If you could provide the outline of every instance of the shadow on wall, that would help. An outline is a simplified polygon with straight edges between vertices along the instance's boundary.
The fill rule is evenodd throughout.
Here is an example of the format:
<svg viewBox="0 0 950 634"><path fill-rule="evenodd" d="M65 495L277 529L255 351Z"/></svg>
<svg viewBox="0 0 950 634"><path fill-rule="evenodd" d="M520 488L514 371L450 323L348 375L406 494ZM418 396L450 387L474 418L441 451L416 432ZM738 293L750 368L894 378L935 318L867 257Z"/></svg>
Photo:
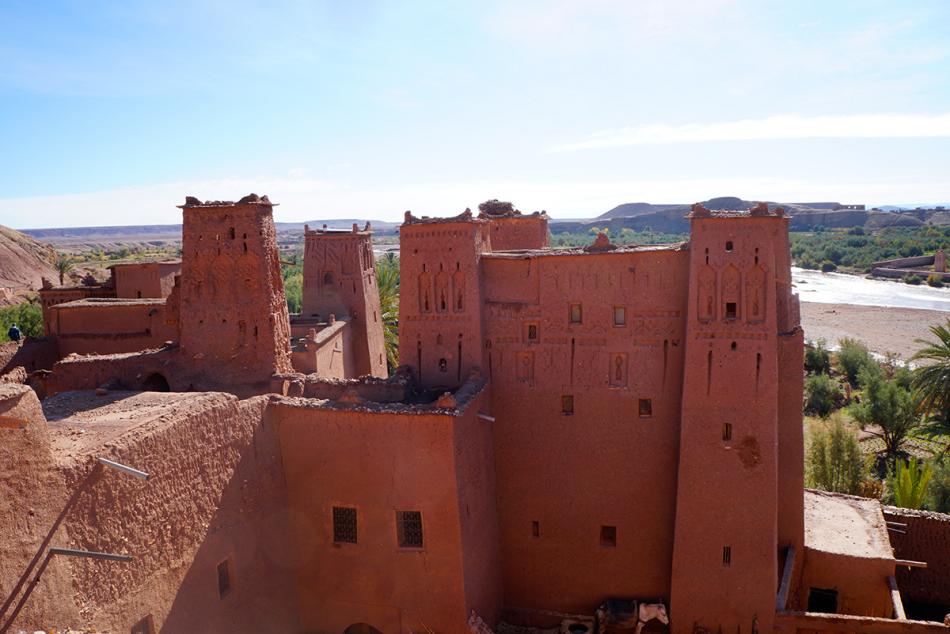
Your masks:
<svg viewBox="0 0 950 634"><path fill-rule="evenodd" d="M35 554L16 583L0 608L0 620L3 624L0 628L0 634L6 634L13 624L20 612L26 604L50 561L48 548L63 521L82 494L90 489L102 477L103 467L97 463L85 479L73 492L61 511L55 519L46 536L39 546ZM11 611L11 607L18 596L20 597Z"/></svg>
<svg viewBox="0 0 950 634"><path fill-rule="evenodd" d="M296 553L290 551L287 529L294 519L288 513L275 429L266 419L255 427L253 436L232 449L241 450L241 457L234 468L216 506L216 510L182 580L176 587L164 622L158 629L163 632L231 632L236 633L291 632L300 630L297 615L294 566Z"/></svg>
<svg viewBox="0 0 950 634"><path fill-rule="evenodd" d="M365 623L356 623L346 628L343 634L383 634L381 631Z"/></svg>

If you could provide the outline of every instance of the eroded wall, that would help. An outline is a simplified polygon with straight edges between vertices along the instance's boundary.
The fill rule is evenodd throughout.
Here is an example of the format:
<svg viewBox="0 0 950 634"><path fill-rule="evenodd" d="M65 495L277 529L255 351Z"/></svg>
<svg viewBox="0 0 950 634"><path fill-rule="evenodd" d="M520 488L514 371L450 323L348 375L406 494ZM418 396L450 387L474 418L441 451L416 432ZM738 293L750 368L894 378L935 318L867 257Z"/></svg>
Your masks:
<svg viewBox="0 0 950 634"><path fill-rule="evenodd" d="M888 533L896 558L928 563L926 569L898 566L896 578L904 601L942 606L950 613L950 515L923 511L916 511L894 507L884 507L886 521L906 524Z"/></svg>

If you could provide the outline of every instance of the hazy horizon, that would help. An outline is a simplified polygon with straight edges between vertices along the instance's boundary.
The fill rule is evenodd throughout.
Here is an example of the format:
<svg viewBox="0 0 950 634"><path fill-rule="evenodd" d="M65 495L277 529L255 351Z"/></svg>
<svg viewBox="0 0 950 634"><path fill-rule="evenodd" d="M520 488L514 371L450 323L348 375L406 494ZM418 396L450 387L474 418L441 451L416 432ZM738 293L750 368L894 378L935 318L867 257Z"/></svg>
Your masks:
<svg viewBox="0 0 950 634"><path fill-rule="evenodd" d="M885 205L950 200L950 40L950 4L934 0L899 5L882 1L764 3L747 0L541 1L358 3L224 0L108 3L60 1L45 3L3 3L0 8L6 36L0 44L0 133L7 149L0 161L0 224L20 228L178 223L185 194L205 199L236 199L252 191L282 203L274 215L285 223L344 216L398 221L407 208L424 215L450 215L492 197L512 201L523 210L545 209L556 218L592 217L624 202L696 201L727 192L752 200L815 201Z"/></svg>

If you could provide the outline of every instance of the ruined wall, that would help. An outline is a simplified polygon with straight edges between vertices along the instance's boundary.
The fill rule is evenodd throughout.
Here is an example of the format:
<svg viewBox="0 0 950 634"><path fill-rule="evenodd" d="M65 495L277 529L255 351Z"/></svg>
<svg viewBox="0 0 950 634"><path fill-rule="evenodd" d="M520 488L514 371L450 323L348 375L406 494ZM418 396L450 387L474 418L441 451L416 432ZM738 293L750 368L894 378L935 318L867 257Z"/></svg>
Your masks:
<svg viewBox="0 0 950 634"><path fill-rule="evenodd" d="M306 318L318 316L326 321L330 314L346 319L351 323L350 346L355 364L347 379L369 374L382 377L387 375L380 303L372 245L372 233L368 230L360 231L354 226L351 232L305 229L305 243L302 305L301 314Z"/></svg>
<svg viewBox="0 0 950 634"><path fill-rule="evenodd" d="M291 372L289 333L289 318L280 271L271 203L265 198L251 195L236 203L218 202L203 204L191 197L183 207L182 271L179 314L182 353L206 378L201 388L268 382L273 372Z"/></svg>
<svg viewBox="0 0 950 634"><path fill-rule="evenodd" d="M53 366L52 373L44 380L46 393L51 396L64 391L77 390L91 390L109 383L113 389L140 390L144 388L147 380L154 375L161 375L168 383L172 391L187 391L194 386L189 381L194 378L179 368L177 349L174 347L129 353L119 353L108 355L67 356Z"/></svg>
<svg viewBox="0 0 950 634"><path fill-rule="evenodd" d="M462 414L418 411L406 406L336 408L303 399L277 399L267 415L279 431L291 509L296 550L300 565L297 576L299 608L303 626L312 631L341 632L353 623L367 623L384 632L425 631L468 633L466 622L471 608L488 615L498 613L498 575L491 546L494 511L490 472L491 450L483 421L476 420L478 401L469 403ZM396 523L396 511L421 511L423 526L423 548L400 548ZM357 543L334 543L332 511L334 506L357 508Z"/></svg>
<svg viewBox="0 0 950 634"><path fill-rule="evenodd" d="M886 520L906 524L906 529L900 526L899 530L905 532L890 531L889 536L896 558L927 562L927 569L898 567L897 572L898 586L905 601L950 606L950 515L923 511L916 511L887 506L884 510Z"/></svg>
<svg viewBox="0 0 950 634"><path fill-rule="evenodd" d="M113 299L88 299L54 306L50 310L49 332L56 340L60 357L72 354L107 354L137 351L161 346L165 342L179 339L177 329L166 324L165 303L162 299L131 300Z"/></svg>
<svg viewBox="0 0 950 634"><path fill-rule="evenodd" d="M482 215L478 217L489 219L492 251L500 251L544 248L549 246L548 216L542 212L536 212L529 215L510 215L493 217Z"/></svg>
<svg viewBox="0 0 950 634"><path fill-rule="evenodd" d="M59 357L56 342L52 337L42 339L30 339L23 341L19 344L12 342L0 343L0 375L22 366L28 372L44 369L51 369Z"/></svg>
<svg viewBox="0 0 950 634"><path fill-rule="evenodd" d="M112 266L115 283L116 298L164 298L168 296L174 286L174 279L181 271L181 262L149 262L117 265Z"/></svg>
<svg viewBox="0 0 950 634"><path fill-rule="evenodd" d="M62 514L67 505L67 495L61 475L54 469L46 421L35 393L26 386L0 383L0 514L0 611L0 626L12 619L18 604L29 588L30 583L41 570L48 546L64 547L68 545ZM61 629L80 625L79 613L73 602L68 563L61 558L53 558L42 574L42 581L28 597L13 624L12 631L44 629L53 626Z"/></svg>
<svg viewBox="0 0 950 634"><path fill-rule="evenodd" d="M558 255L492 255L483 257L485 375L491 380L496 472L506 607L512 610L510 618L543 625L543 612L591 613L607 596L668 597L672 553L688 252L675 248ZM616 529L616 546L600 544L604 525ZM577 306L578 323L572 323L572 305ZM565 397L570 399L571 412L565 412Z"/></svg>
<svg viewBox="0 0 950 634"><path fill-rule="evenodd" d="M315 374L328 379L342 379L354 377L355 373L353 369L355 365L354 357L356 353L353 341L354 332L349 322L339 320L333 324L325 325L319 330L293 341L292 354L292 365L296 372L306 374Z"/></svg>
<svg viewBox="0 0 950 634"><path fill-rule="evenodd" d="M779 333L790 329L779 318L793 301L781 283L787 272L787 219L778 216L720 214L712 215L702 208L692 216L689 298L676 513L671 605L672 632L690 632L696 623L713 631L772 627L780 551L790 544L779 544L779 504L776 493L785 477L801 482L802 458L799 453L797 466L784 461L779 471ZM797 434L803 433L798 419ZM795 498L803 497L799 487Z"/></svg>
<svg viewBox="0 0 950 634"><path fill-rule="evenodd" d="M462 384L474 368L485 369L482 348L481 297L479 267L481 255L491 250L487 222L472 219L470 211L458 217L444 220L418 220L409 215L400 230L400 364L412 367L421 385L431 388L454 388Z"/></svg>
<svg viewBox="0 0 950 634"><path fill-rule="evenodd" d="M73 565L75 592L88 621L107 631L130 631L132 625L150 616L157 632L243 632L298 631L288 580L293 562L284 537L288 521L278 449L273 428L263 420L265 397L242 401L225 394L163 395L142 393L111 396L102 404L130 402L140 423L105 444L77 447L62 461L68 490L85 480L93 467L92 458L100 455L151 473L151 479L146 482L112 470L102 470L100 479L80 495L69 517L71 544L75 548L132 554L132 564L79 560ZM219 597L217 565L229 558L231 590ZM66 419L51 424L67 439L74 424ZM70 394L46 402L47 408L69 407ZM108 416L100 404L97 418ZM90 426L84 437L97 433Z"/></svg>
<svg viewBox="0 0 950 634"><path fill-rule="evenodd" d="M852 557L805 548L801 586L799 593L800 607L804 612L807 607L810 588L833 589L837 591L838 613L845 614L885 618L895 618L887 578L894 575L894 561L890 560Z"/></svg>

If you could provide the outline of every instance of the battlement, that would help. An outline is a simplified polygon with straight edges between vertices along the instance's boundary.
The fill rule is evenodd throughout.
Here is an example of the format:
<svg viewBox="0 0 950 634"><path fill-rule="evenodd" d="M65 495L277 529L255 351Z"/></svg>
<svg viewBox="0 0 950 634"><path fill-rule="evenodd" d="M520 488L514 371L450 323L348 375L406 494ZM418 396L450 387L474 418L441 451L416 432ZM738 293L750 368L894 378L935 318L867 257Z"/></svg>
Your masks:
<svg viewBox="0 0 950 634"><path fill-rule="evenodd" d="M183 209L206 208L222 208L233 207L241 205L258 205L272 207L278 206L280 203L272 203L269 199L267 195L259 196L253 193L244 197L237 201L202 201L196 197L192 196L186 196L186 201L184 205L179 205L178 208Z"/></svg>

